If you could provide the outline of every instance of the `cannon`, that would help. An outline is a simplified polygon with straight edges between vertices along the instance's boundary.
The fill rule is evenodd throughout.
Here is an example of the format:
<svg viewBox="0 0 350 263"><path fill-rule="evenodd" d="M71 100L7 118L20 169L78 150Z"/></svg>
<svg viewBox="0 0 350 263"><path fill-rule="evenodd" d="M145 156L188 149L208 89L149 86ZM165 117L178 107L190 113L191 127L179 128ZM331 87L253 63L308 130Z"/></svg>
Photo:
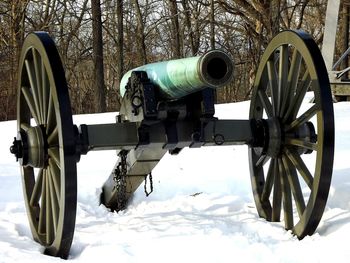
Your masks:
<svg viewBox="0 0 350 263"><path fill-rule="evenodd" d="M209 146L236 145L248 145L249 152L250 179L256 207L259 216L273 222L284 221L285 229L290 230L300 239L315 232L323 214L331 182L334 151L334 119L332 99L327 71L317 45L307 33L300 31L284 31L277 35L266 48L257 71L251 98L249 118L245 120L221 120L215 117L215 89L230 82L233 75L233 62L225 52L215 50L198 57L158 63L142 66L127 73L120 84L123 97L120 111L115 123L77 126L73 124L69 95L62 64L54 43L47 33L37 32L29 34L25 40L20 58L17 106L17 133L10 150L19 162L23 185L24 199L33 238L45 248L43 253L64 258L68 257L74 233L77 197L77 175L76 164L82 156L91 151L114 149L118 151L118 159L102 188L101 203L112 211L119 211L126 208L133 193L166 153L179 154L184 147L196 148ZM308 108L302 103L305 97L314 97Z"/></svg>

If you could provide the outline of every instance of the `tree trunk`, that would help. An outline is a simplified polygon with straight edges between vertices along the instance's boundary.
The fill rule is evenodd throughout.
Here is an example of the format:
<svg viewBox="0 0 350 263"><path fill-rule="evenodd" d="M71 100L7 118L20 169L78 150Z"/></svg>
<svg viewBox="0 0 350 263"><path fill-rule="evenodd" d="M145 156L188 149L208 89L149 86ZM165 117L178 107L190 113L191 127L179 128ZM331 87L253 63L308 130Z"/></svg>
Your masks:
<svg viewBox="0 0 350 263"><path fill-rule="evenodd" d="M181 58L181 51L180 32L179 27L178 10L176 0L168 0L170 14L171 18L172 30L171 29L172 43L173 57L176 58Z"/></svg>
<svg viewBox="0 0 350 263"><path fill-rule="evenodd" d="M10 29L11 34L10 47L13 50L10 53L10 65L11 69L10 76L10 84L8 89L7 96L5 118L7 120L11 119L15 119L16 115L16 100L17 86L18 78L17 80L19 58L22 46L24 39L24 21L26 13L26 9L28 4L28 0L24 1L12 1L11 12L11 21L12 23Z"/></svg>
<svg viewBox="0 0 350 263"><path fill-rule="evenodd" d="M117 54L117 81L118 85L119 85L122 78L124 72L123 65L124 65L123 58L123 43L124 45L123 38L123 0L117 0L117 10L116 8L117 16L117 48L116 46ZM119 109L119 104L118 107Z"/></svg>
<svg viewBox="0 0 350 263"><path fill-rule="evenodd" d="M271 0L270 5L270 28L269 41L277 34L279 33L280 29L280 0Z"/></svg>
<svg viewBox="0 0 350 263"><path fill-rule="evenodd" d="M92 15L93 33L93 50L94 72L94 104L96 112L106 112L106 94L104 82L104 76L103 53L102 32L101 9L100 0L91 0Z"/></svg>
<svg viewBox="0 0 350 263"><path fill-rule="evenodd" d="M215 48L215 15L214 4L214 0L211 0L210 7L210 45L212 50L216 49Z"/></svg>
<svg viewBox="0 0 350 263"><path fill-rule="evenodd" d="M343 3L343 31L342 29L343 38L342 49L341 54L344 54L349 47L349 18L350 8L348 4L347 3ZM343 61L342 64L342 68L344 69L349 67L349 60L347 56ZM348 73L347 73L343 75L342 79L348 79Z"/></svg>
<svg viewBox="0 0 350 263"><path fill-rule="evenodd" d="M187 0L182 0L182 4L184 12L185 19L185 23L188 31L189 37L190 46L191 50L191 54L192 56L196 55L197 52L195 48L193 32L191 24L191 20L190 15L191 13L188 7L188 5Z"/></svg>
<svg viewBox="0 0 350 263"><path fill-rule="evenodd" d="M139 54L140 54L141 62L142 65L147 64L146 48L145 44L144 27L141 10L138 0L133 0L135 6L137 19L137 36L136 36Z"/></svg>

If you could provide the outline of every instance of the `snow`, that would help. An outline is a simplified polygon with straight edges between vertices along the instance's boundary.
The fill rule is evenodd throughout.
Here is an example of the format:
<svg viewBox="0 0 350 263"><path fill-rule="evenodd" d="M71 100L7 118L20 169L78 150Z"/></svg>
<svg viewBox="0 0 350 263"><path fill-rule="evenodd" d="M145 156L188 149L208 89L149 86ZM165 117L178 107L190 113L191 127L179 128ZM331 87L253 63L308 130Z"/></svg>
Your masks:
<svg viewBox="0 0 350 263"><path fill-rule="evenodd" d="M100 187L107 178L116 161L116 153L112 151L92 152L82 158L78 165L78 201L75 233L69 260L73 262L160 262L232 262L236 260L244 262L349 262L350 254L348 243L350 232L350 103L343 102L334 104L335 112L336 142L333 180L325 213L315 234L300 241L289 232L285 231L283 223L271 223L259 218L256 211L250 185L247 151L247 146L223 147L212 147L197 149L185 149L177 156L166 155L153 171L154 191L149 197L145 196L143 186L138 189L128 209L119 213L110 213L102 206L98 206ZM9 152L9 147L16 133L16 121L0 122L0 262L61 262L61 259L43 255L41 246L32 240L22 195L22 188L18 164ZM248 119L249 102L232 104L218 105L216 110L218 118ZM115 113L74 116L75 124L103 123L114 122Z"/></svg>

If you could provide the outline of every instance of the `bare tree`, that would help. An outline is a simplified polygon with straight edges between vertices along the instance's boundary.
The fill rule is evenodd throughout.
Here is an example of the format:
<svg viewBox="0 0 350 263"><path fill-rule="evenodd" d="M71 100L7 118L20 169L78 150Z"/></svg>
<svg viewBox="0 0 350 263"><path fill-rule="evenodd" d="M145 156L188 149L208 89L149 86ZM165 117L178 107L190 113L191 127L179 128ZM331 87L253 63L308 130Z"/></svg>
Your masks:
<svg viewBox="0 0 350 263"><path fill-rule="evenodd" d="M180 58L182 57L181 52L180 30L179 23L178 10L176 0L168 0L169 9L170 13L171 25L172 31L171 29L172 41L172 45L173 57L176 58Z"/></svg>
<svg viewBox="0 0 350 263"><path fill-rule="evenodd" d="M93 27L92 25L93 39L93 49L94 71L94 80L95 84L94 89L94 103L96 112L106 112L106 98L104 80L104 74L103 53L102 30L101 11L101 7L100 0L91 0L92 16L92 21Z"/></svg>
<svg viewBox="0 0 350 263"><path fill-rule="evenodd" d="M123 55L123 0L117 0L117 7L116 11L117 15L117 33L118 37L116 50L117 56L117 80L119 84L121 80L123 75L123 64L124 66L123 60L124 56Z"/></svg>
<svg viewBox="0 0 350 263"><path fill-rule="evenodd" d="M24 25L26 13L26 8L28 4L29 0L21 1L11 1L7 0L1 2L0 7L0 68L1 72L0 79L0 120L7 120L15 118L16 112L17 73L17 69L20 51L24 38Z"/></svg>
<svg viewBox="0 0 350 263"><path fill-rule="evenodd" d="M191 20L191 11L188 6L188 0L181 0L184 16L184 21L188 31L190 48L191 48L191 55L196 55L197 51L198 51L195 46L194 39L194 34L192 29Z"/></svg>
<svg viewBox="0 0 350 263"><path fill-rule="evenodd" d="M210 45L211 49L215 49L215 9L214 0L210 0Z"/></svg>
<svg viewBox="0 0 350 263"><path fill-rule="evenodd" d="M147 59L145 42L144 27L144 22L143 20L141 8L139 4L138 0L133 0L133 2L135 9L137 20L137 27L136 31L137 35L136 35L138 50L140 54L141 62L143 64L147 64Z"/></svg>
<svg viewBox="0 0 350 263"><path fill-rule="evenodd" d="M250 91L262 53L273 36L280 30L291 28L305 30L312 34L318 43L322 43L325 12L327 0L297 0L293 1L277 0L236 0L232 1L216 0L166 0L134 0L130 1L116 0L80 0L1 0L0 8L0 120L15 118L18 58L21 46L25 35L35 30L44 30L49 32L57 44L64 65L74 114L118 109L121 98L117 93L120 80L124 72L141 64L202 53L213 48L225 49L235 60L235 77L232 83L218 91L218 102L225 102L249 99ZM338 34L336 53L345 48L347 41L342 34ZM348 31L346 23L348 19L344 12L340 28L342 33ZM105 95L99 93L95 94L95 90L105 91ZM95 25L103 26L97 30Z"/></svg>

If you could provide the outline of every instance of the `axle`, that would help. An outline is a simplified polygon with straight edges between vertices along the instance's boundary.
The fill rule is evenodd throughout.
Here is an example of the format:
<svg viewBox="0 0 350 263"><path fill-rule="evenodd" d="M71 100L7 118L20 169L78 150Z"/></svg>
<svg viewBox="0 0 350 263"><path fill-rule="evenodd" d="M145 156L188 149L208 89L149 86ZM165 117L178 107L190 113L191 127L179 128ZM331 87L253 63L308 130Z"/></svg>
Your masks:
<svg viewBox="0 0 350 263"><path fill-rule="evenodd" d="M186 147L194 148L204 146L227 145L241 145L245 144L250 145L256 142L253 135L253 131L258 129L257 125L253 122L248 120L219 120L213 118L206 120L202 120L198 126L192 122L183 120L172 123L166 122L161 122L150 125L141 125L137 123L124 123L93 125L84 125L80 126L81 148L85 150L82 152L104 150L130 150L136 148L159 148L172 151L173 150Z"/></svg>
<svg viewBox="0 0 350 263"><path fill-rule="evenodd" d="M257 121L249 120L219 120L215 118L201 120L200 124L196 124L192 122L184 120L172 123L166 122L160 122L150 125L129 122L94 125L81 125L76 135L76 153L78 161L81 154L86 154L90 151L109 150L124 150L128 151L138 149L154 151L156 149L164 150L174 154L178 153L184 147L195 148L206 146L237 145L247 145L251 147L262 147L267 154L272 157L278 154L281 145L293 141L300 140L311 144L316 142L317 138L314 126L311 122L307 122L291 132L284 132L279 125L278 119L270 119ZM22 130L15 139L10 149L11 153L19 160L23 166L42 167L46 161L47 153L49 150L47 140L40 131L43 129L38 126L26 131ZM312 146L311 148L303 153L312 153Z"/></svg>

